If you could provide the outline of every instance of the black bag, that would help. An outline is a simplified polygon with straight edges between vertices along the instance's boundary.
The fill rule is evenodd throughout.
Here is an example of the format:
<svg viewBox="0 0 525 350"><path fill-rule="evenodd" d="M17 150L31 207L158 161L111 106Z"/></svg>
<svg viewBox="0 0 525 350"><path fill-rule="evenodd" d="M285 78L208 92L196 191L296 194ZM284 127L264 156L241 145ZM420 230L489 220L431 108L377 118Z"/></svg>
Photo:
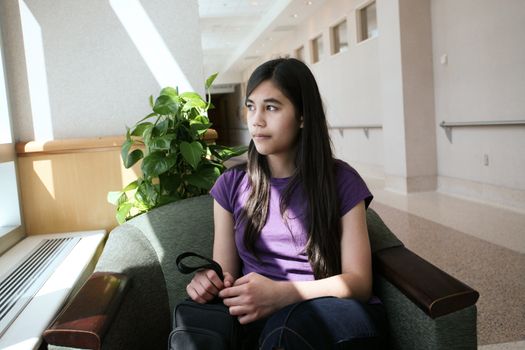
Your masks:
<svg viewBox="0 0 525 350"><path fill-rule="evenodd" d="M170 350L231 350L229 349L237 350L240 348L241 328L237 318L231 316L227 307L218 299L206 304L200 304L188 299L176 305L173 318L173 329L169 337ZM176 261L177 267L181 273L188 274L200 269L213 269L221 279L224 279L221 267L217 262L192 252L186 252L178 256ZM182 262L184 259L194 257L205 260L208 263L189 266Z"/></svg>

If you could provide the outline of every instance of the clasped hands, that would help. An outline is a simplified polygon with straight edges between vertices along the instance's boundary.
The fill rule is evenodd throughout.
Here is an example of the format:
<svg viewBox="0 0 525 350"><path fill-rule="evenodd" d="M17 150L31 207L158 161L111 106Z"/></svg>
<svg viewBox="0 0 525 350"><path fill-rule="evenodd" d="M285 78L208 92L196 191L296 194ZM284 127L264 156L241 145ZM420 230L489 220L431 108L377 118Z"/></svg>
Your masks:
<svg viewBox="0 0 525 350"><path fill-rule="evenodd" d="M256 273L250 273L235 280L233 276L228 272L224 272L224 281L221 281L217 274L212 270L204 270L196 273L192 280L187 286L186 290L191 299L198 303L204 304L212 300L217 296L223 299L223 303L229 307L229 311L232 316L236 316L241 324L246 324L270 315L277 310L284 306L282 296L279 292L280 283Z"/></svg>

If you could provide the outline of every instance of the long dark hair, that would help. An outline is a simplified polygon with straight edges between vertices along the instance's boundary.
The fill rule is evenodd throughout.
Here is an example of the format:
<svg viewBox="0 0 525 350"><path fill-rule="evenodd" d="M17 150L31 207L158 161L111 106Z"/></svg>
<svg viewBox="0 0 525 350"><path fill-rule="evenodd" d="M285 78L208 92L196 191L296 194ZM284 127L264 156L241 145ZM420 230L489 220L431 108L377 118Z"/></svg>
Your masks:
<svg viewBox="0 0 525 350"><path fill-rule="evenodd" d="M269 80L277 86L280 90L294 105L297 119L303 122L297 141L296 170L281 197L280 209L283 216L290 201L292 193L297 186L307 195L307 217L305 222L308 232L308 241L306 247L306 252L316 279L322 278L341 273L341 232L338 199L335 186L334 163L329 135L321 98L315 78L307 66L296 58L270 60L259 66L252 74L247 83L246 98L248 98L256 87L263 82ZM270 172L266 157L258 153L252 140L248 152L247 172L249 177L250 191L244 210L246 222L245 227L244 244L247 250L257 256L255 249L255 242L266 222L269 208Z"/></svg>

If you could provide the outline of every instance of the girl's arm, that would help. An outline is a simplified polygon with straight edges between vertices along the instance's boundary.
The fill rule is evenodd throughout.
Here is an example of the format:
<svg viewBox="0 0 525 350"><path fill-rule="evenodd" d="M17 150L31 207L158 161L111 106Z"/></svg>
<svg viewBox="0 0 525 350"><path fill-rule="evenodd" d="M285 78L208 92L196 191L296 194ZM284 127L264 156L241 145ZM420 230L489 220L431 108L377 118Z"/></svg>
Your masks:
<svg viewBox="0 0 525 350"><path fill-rule="evenodd" d="M354 298L362 301L366 301L370 298L372 290L372 275L371 252L366 222L366 210L363 200L342 217L342 230L341 253L342 274L319 280L304 282L289 282L290 286L284 287L294 294L295 301L309 299L321 296L333 296L343 298Z"/></svg>
<svg viewBox="0 0 525 350"><path fill-rule="evenodd" d="M342 217L341 261L342 265L342 274L319 280L298 282L292 281L274 281L255 273L251 273L236 280L233 287L225 289L218 294L230 308L230 313L239 317L239 321L244 324L266 316L287 305L303 300L324 296L333 296L343 298L355 298L365 302L371 296L372 283L371 253L366 222L366 212L363 200Z"/></svg>
<svg viewBox="0 0 525 350"><path fill-rule="evenodd" d="M215 226L214 234L213 259L219 263L224 271L230 273L235 279L238 278L240 271L240 264L234 237L234 222L232 213L223 208L215 199L214 202L214 228Z"/></svg>
<svg viewBox="0 0 525 350"><path fill-rule="evenodd" d="M211 269L197 272L190 283L186 287L187 292L191 299L199 303L205 303L214 299L222 289L233 286L235 280L239 274L239 260L234 238L233 223L233 218L231 213L226 210L214 200L214 234L213 259L221 265L224 273L224 281L221 281L217 274Z"/></svg>

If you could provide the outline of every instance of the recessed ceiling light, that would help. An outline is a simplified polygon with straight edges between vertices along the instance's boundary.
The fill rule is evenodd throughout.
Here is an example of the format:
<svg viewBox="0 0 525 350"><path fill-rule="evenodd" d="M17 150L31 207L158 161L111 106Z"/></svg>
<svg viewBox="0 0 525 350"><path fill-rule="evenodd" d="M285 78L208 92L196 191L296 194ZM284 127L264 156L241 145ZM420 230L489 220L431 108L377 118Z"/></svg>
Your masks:
<svg viewBox="0 0 525 350"><path fill-rule="evenodd" d="M251 4L253 6L258 6L258 2L256 1L252 1Z"/></svg>
<svg viewBox="0 0 525 350"><path fill-rule="evenodd" d="M307 1L307 5L311 5L314 3L311 1Z"/></svg>
<svg viewBox="0 0 525 350"><path fill-rule="evenodd" d="M300 16L298 14L294 14L290 17L297 18Z"/></svg>

